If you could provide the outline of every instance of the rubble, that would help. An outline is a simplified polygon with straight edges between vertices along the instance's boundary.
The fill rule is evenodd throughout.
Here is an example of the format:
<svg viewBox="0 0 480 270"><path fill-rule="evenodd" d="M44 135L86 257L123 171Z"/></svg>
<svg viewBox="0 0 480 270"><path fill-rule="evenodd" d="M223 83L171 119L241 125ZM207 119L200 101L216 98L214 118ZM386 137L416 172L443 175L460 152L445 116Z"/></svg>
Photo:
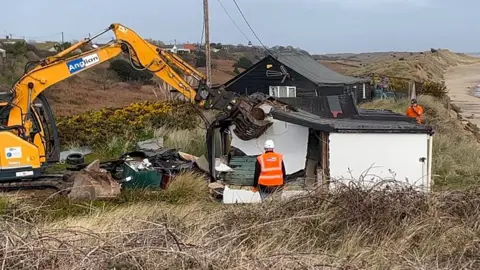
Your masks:
<svg viewBox="0 0 480 270"><path fill-rule="evenodd" d="M91 163L83 170L75 173L71 175L69 180L74 182L68 197L71 200L93 200L98 199L113 198L119 195L121 191L120 188L120 184L105 170L100 168L100 160L96 160Z"/></svg>
<svg viewBox="0 0 480 270"><path fill-rule="evenodd" d="M139 142L137 144L138 149L143 150L158 150L162 148L163 147L163 143L164 141L162 137L157 137L151 139Z"/></svg>

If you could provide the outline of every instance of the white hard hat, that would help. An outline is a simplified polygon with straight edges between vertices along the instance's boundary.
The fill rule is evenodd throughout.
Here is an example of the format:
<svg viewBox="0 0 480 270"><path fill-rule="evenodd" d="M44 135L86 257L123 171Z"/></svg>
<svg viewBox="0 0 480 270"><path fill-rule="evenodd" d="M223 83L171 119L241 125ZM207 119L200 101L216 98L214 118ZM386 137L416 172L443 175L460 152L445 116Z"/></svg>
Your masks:
<svg viewBox="0 0 480 270"><path fill-rule="evenodd" d="M273 140L266 140L264 146L265 149L274 149L274 144Z"/></svg>

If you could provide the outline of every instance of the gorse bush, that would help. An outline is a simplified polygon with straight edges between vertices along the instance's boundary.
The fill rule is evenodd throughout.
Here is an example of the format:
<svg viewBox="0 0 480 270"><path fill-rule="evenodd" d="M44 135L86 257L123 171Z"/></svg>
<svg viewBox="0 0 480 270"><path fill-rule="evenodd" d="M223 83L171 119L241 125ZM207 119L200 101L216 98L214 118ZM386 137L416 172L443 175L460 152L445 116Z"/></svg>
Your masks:
<svg viewBox="0 0 480 270"><path fill-rule="evenodd" d="M421 94L434 96L435 97L439 97L441 98L446 96L447 92L448 92L447 87L444 81L438 82L432 81L428 81L424 83L423 84L421 88Z"/></svg>
<svg viewBox="0 0 480 270"><path fill-rule="evenodd" d="M197 121L197 115L192 104L186 104L182 102L150 102L146 101L132 104L121 109L108 108L97 111L92 111L79 115L68 117L63 117L58 120L58 126L62 145L71 144L97 146L103 146L107 144L109 140L115 137L128 135L132 139L139 139L148 137L154 134L144 134L145 130L152 130L160 127L180 129L190 129L196 127L193 123Z"/></svg>

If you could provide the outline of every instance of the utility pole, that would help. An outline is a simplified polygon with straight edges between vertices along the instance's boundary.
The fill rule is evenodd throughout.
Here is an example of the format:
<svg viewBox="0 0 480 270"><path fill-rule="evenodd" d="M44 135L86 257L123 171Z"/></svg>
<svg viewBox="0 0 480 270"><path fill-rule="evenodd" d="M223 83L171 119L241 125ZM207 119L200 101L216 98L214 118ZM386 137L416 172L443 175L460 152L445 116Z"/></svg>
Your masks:
<svg viewBox="0 0 480 270"><path fill-rule="evenodd" d="M205 45L206 66L207 86L211 86L211 56L210 51L211 53L210 46L209 29L209 25L208 4L208 0L203 0L204 11L204 15Z"/></svg>
<svg viewBox="0 0 480 270"><path fill-rule="evenodd" d="M65 33L61 32L61 39L62 39L61 43L62 41L61 46L61 50L62 50L66 49L64 47L64 34Z"/></svg>

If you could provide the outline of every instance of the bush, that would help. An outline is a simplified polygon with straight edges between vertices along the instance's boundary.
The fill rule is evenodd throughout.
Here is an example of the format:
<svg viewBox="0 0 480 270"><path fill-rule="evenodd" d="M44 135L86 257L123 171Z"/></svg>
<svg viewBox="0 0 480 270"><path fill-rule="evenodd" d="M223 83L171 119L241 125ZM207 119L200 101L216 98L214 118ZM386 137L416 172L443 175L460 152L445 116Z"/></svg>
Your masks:
<svg viewBox="0 0 480 270"><path fill-rule="evenodd" d="M240 72L238 68L236 67L235 67L233 72L237 75L241 73Z"/></svg>
<svg viewBox="0 0 480 270"><path fill-rule="evenodd" d="M119 76L121 80L126 82L131 81L135 81L146 82L150 80L153 76L152 72L146 71L140 71L133 68L130 63L122 59L118 59L111 62L109 69L114 71Z"/></svg>
<svg viewBox="0 0 480 270"><path fill-rule="evenodd" d="M104 146L115 137L126 137L125 134L129 134L127 140L141 139L151 134L144 134L146 129L150 128L152 130L160 127L182 129L190 129L196 127L193 123L197 120L197 116L191 104L185 104L181 102L147 102L134 103L129 106L120 109L108 108L97 111L92 111L79 115L68 117L60 118L58 122L58 127L62 144L66 145L70 144L89 145L95 147L100 146Z"/></svg>
<svg viewBox="0 0 480 270"><path fill-rule="evenodd" d="M20 56L24 55L27 51L27 43L22 41L20 42L16 42L13 44L8 44L4 45L5 47L6 52L15 56Z"/></svg>
<svg viewBox="0 0 480 270"><path fill-rule="evenodd" d="M409 88L409 80L405 79L394 78L390 78L389 81L389 86L391 90L402 92L407 92Z"/></svg>
<svg viewBox="0 0 480 270"><path fill-rule="evenodd" d="M422 94L429 95L442 98L445 97L448 91L444 81L438 82L430 81L426 81L422 86L421 92Z"/></svg>
<svg viewBox="0 0 480 270"><path fill-rule="evenodd" d="M245 57L242 57L238 59L233 66L234 67L238 68L247 69L253 65L253 62L249 59Z"/></svg>
<svg viewBox="0 0 480 270"><path fill-rule="evenodd" d="M196 59L195 66L196 67L206 67L206 57L204 53L200 53Z"/></svg>

